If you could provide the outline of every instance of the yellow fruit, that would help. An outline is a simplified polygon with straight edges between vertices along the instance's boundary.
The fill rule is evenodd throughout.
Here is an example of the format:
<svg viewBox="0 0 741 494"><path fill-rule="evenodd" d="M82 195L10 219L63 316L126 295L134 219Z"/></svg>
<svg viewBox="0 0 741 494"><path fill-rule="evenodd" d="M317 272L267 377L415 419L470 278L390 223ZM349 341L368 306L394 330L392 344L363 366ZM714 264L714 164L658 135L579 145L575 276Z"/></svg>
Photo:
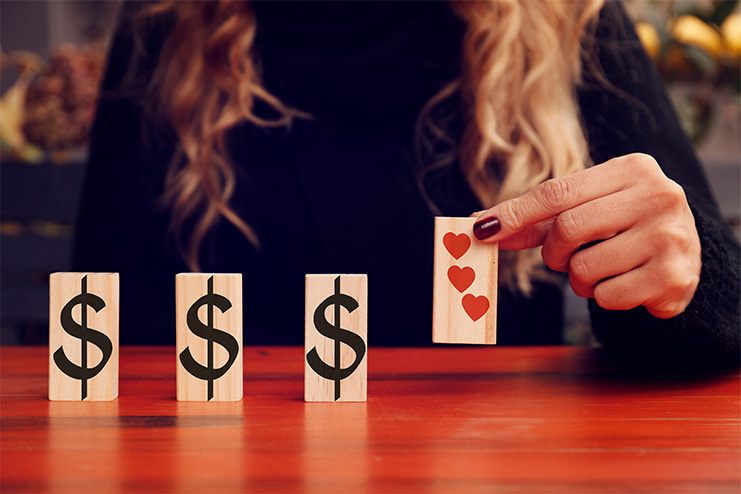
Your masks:
<svg viewBox="0 0 741 494"><path fill-rule="evenodd" d="M638 21L635 25L636 32L644 48L648 54L653 60L657 60L660 50L660 41L659 36L654 26L648 22Z"/></svg>
<svg viewBox="0 0 741 494"><path fill-rule="evenodd" d="M22 129L22 125L25 109L25 100L27 89L32 80L40 70L43 62L39 56L28 52L14 52L6 55L0 51L0 68L13 65L17 65L20 69L20 74L15 82L0 99L0 141L23 159L29 161L40 161L40 150L27 142Z"/></svg>
<svg viewBox="0 0 741 494"><path fill-rule="evenodd" d="M24 70L20 75L16 83L8 89L0 100L0 137L4 141L13 149L21 149L25 144L25 137L21 129L24 112L26 90L34 74L28 70Z"/></svg>
<svg viewBox="0 0 741 494"><path fill-rule="evenodd" d="M715 57L721 56L724 50L723 40L718 32L713 28L698 18L691 15L685 15L676 19L672 31L673 38L678 42L698 47Z"/></svg>
<svg viewBox="0 0 741 494"><path fill-rule="evenodd" d="M735 13L728 16L721 26L720 29L728 54L734 57L738 57L741 56L741 14Z"/></svg>

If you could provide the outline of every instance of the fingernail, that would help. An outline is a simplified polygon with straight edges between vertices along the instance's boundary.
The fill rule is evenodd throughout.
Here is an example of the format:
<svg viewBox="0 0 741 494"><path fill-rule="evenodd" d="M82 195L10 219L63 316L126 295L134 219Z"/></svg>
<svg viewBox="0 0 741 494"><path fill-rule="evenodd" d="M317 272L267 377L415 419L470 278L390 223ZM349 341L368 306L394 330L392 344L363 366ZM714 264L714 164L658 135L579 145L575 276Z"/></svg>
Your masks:
<svg viewBox="0 0 741 494"><path fill-rule="evenodd" d="M478 221L474 224L473 229L474 236L479 240L483 240L492 236L499 232L501 228L498 218L492 216Z"/></svg>

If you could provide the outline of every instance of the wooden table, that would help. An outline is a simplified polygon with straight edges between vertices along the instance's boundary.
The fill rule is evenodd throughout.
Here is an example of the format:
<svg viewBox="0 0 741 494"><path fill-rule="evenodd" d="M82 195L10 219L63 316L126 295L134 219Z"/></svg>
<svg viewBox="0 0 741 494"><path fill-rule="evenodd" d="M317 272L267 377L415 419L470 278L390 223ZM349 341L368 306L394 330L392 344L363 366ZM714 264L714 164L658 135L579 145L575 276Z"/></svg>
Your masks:
<svg viewBox="0 0 741 494"><path fill-rule="evenodd" d="M641 371L608 362L598 350L569 347L535 348L474 347L414 349L370 349L368 403L303 403L303 354L300 348L245 348L245 398L239 403L180 403L175 400L175 354L173 348L122 348L120 398L108 403L54 402L47 401L48 348L1 348L0 492L424 492L741 492L741 379L737 369L704 374Z"/></svg>

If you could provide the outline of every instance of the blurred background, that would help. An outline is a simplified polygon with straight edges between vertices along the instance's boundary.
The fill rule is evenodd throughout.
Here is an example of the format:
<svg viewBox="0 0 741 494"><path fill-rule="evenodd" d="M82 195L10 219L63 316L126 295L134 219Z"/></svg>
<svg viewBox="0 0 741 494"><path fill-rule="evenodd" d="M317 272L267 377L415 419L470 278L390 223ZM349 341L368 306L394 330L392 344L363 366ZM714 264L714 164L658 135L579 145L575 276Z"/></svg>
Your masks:
<svg viewBox="0 0 741 494"><path fill-rule="evenodd" d="M120 2L95 0L3 0L0 4L0 48L2 52L0 86L0 345L41 344L48 343L48 277L51 272L68 270L75 213L84 169L88 135L95 109L98 86L104 69L106 52ZM632 0L625 2L644 46L654 61L666 85L685 130L694 141L725 218L741 239L741 13L738 0ZM585 301L569 293L566 308L566 340L587 345L591 340Z"/></svg>

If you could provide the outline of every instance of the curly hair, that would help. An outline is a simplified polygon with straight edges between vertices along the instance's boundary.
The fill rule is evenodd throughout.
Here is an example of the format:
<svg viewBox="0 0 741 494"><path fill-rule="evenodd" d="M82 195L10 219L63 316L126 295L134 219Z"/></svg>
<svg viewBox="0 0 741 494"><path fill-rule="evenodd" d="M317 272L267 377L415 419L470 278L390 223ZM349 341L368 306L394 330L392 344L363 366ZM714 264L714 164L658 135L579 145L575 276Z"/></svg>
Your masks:
<svg viewBox="0 0 741 494"><path fill-rule="evenodd" d="M484 207L518 196L545 180L574 173L588 165L588 149L580 121L576 91L581 79L583 51L592 21L596 18L605 0L551 0L544 2L525 0L450 1L451 8L465 23L461 75L432 98L420 112L418 132L441 133L429 116L433 107L452 94L459 91L467 109L467 123L458 151L460 165L466 179ZM293 119L309 117L298 109L288 107L262 85L252 52L256 31L256 19L250 3L240 0L180 0L161 3L146 10L153 15L169 12L175 16L174 27L165 44L151 84L163 109L179 138L179 149L169 168L163 198L172 211L171 228L179 233L190 219L195 221L183 252L192 271L199 270L199 252L205 236L221 217L229 221L255 245L260 243L252 228L228 205L235 188L235 174L226 150L225 135L230 128L245 121L263 127L289 125ZM505 253L499 278L528 292L541 260L537 250ZM263 119L254 112L258 100L274 113L274 119Z"/></svg>

